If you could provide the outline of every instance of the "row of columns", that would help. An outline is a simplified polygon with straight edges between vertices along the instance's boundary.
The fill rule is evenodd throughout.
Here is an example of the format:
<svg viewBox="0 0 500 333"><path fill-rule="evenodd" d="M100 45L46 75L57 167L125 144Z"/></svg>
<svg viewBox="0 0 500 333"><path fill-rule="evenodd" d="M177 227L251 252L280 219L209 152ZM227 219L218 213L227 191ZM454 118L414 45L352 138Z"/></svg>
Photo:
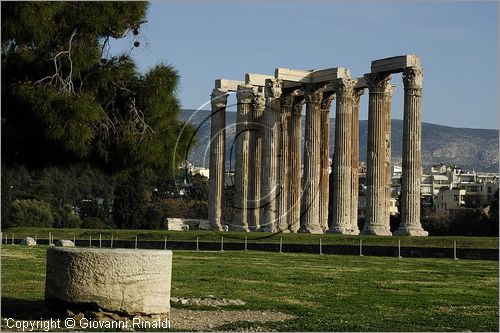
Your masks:
<svg viewBox="0 0 500 333"><path fill-rule="evenodd" d="M235 207L236 212L234 221L226 221L234 230L247 231L292 232L358 234L357 215L358 206L359 120L360 97L364 94L364 87L356 87L357 80L348 78L334 80L329 88L324 84L306 84L299 88L284 88L280 79L267 79L264 89L249 85L239 85L237 90L238 108L235 143L236 151L235 185L236 189ZM390 74L371 73L364 76L369 93L367 175L367 211L363 234L390 235L389 214L391 191L391 146L390 115L393 87ZM404 95L403 172L401 196L401 224L395 234L406 235L427 235L420 225L421 111L422 71L419 67L408 67L403 71ZM212 95L212 131L210 149L210 184L209 219L215 229L222 230L221 212L225 157L225 108L228 93L216 88ZM336 100L335 143L331 175L329 175L329 112L332 101ZM303 153L303 172L301 175L301 115L304 102L306 107Z"/></svg>

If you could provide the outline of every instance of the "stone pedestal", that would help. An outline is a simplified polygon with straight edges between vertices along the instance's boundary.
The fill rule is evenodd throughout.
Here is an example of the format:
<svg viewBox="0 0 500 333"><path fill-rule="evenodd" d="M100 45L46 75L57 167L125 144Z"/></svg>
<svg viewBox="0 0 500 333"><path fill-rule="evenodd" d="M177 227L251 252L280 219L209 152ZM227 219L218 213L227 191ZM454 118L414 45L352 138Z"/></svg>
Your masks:
<svg viewBox="0 0 500 333"><path fill-rule="evenodd" d="M301 143L301 115L303 106L305 99L303 94L300 96L294 97L292 102L290 127L289 128L289 138L290 152L289 156L290 160L290 177L289 181L290 185L290 209L289 218L290 230L293 232L297 232L300 227L301 201L301 182L302 172ZM299 95L299 90L295 90L295 95Z"/></svg>
<svg viewBox="0 0 500 333"><path fill-rule="evenodd" d="M320 224L319 217L319 205L320 193L319 189L320 173L320 148L321 126L321 108L320 104L323 96L324 86L319 87L309 84L306 88L306 122L305 127L304 160L303 191L301 206L301 221L300 232L313 233L324 233Z"/></svg>
<svg viewBox="0 0 500 333"><path fill-rule="evenodd" d="M421 121L423 74L421 68L417 67L407 67L403 72L404 94L404 111L402 176L401 199L401 222L399 227L393 235L423 236L427 236L428 232L424 231L421 226L420 219L420 193L421 171Z"/></svg>
<svg viewBox="0 0 500 333"><path fill-rule="evenodd" d="M56 310L67 309L75 309L102 311L97 309L130 315L143 314L166 314L170 312L170 299L172 260L172 252L165 250L150 250L94 248L56 247L48 247L47 252L45 293L45 301L47 306Z"/></svg>
<svg viewBox="0 0 500 333"><path fill-rule="evenodd" d="M268 232L275 232L278 230L277 221L277 198L280 194L280 189L278 186L278 178L280 158L280 152L279 127L281 119L280 105L281 87L281 81L268 79L266 82L265 92L266 106L264 113L264 121L265 125L263 154L262 158L263 178L262 194L261 199L263 203L262 210L260 230Z"/></svg>
<svg viewBox="0 0 500 333"><path fill-rule="evenodd" d="M333 173L332 182L332 201L330 207L331 221L329 233L352 234L352 229L351 220L352 188L352 117L353 99L355 80L351 79L339 79L333 82L337 97L335 128L335 142L332 173Z"/></svg>
<svg viewBox="0 0 500 333"><path fill-rule="evenodd" d="M330 163L329 159L330 153L329 154L330 144L330 110L332 102L335 98L335 91L330 91L324 93L321 103L321 127L320 150L320 194L319 211L320 225L325 233L328 229L329 189L329 173Z"/></svg>
<svg viewBox="0 0 500 333"><path fill-rule="evenodd" d="M222 231L222 201L225 183L225 126L226 128L225 114L227 102L227 91L219 89L214 89L211 98L212 113L211 116L211 132L210 151L209 174L208 216L209 222L211 226L212 230Z"/></svg>
<svg viewBox="0 0 500 333"><path fill-rule="evenodd" d="M351 234L355 235L359 235L358 220L359 192L359 120L360 98L364 93L364 89L355 89L353 97L353 111L352 116L351 139L352 144L351 159L352 166L351 197Z"/></svg>
<svg viewBox="0 0 500 333"><path fill-rule="evenodd" d="M260 211L262 203L260 202L262 179L262 154L264 135L263 116L265 105L264 93L255 89L252 102L253 106L252 113L252 118L250 137L250 155L249 182L250 186L249 191L249 206L248 223L250 231L254 231L260 229Z"/></svg>
<svg viewBox="0 0 500 333"><path fill-rule="evenodd" d="M367 172L367 177L366 220L362 233L374 235L391 235L389 220L386 215L387 210L386 187L387 174L385 165L386 155L386 119L385 115L387 102L387 96L389 93L391 76L387 74L366 74L365 77L369 90L368 133Z"/></svg>

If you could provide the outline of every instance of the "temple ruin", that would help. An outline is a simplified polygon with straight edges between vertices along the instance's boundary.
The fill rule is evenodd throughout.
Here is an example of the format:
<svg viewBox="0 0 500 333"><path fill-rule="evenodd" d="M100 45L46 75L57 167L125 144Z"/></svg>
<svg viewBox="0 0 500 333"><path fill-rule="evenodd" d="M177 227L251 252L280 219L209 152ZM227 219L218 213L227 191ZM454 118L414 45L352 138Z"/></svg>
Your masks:
<svg viewBox="0 0 500 333"><path fill-rule="evenodd" d="M274 75L246 74L244 81L217 79L211 97L212 112L211 123L209 196L209 220L214 230L221 230L224 224L230 225L232 230L245 231L289 232L390 235L389 212L391 189L391 100L395 86L391 82L391 73L402 73L404 90L404 117L401 204L401 224L393 235L426 236L427 232L422 229L420 222L421 138L421 108L423 74L418 56L405 55L372 61L371 72L359 78L352 78L349 69L340 67L318 70L300 70L277 68ZM237 117L235 143L235 217L233 221L222 221L222 212L225 172L226 123L225 116L228 92L237 92ZM360 100L367 88L368 94L367 200L365 226L360 231L357 224L358 198L359 127ZM329 117L330 108L335 100L334 150L331 175L329 169L330 128ZM301 133L301 115L305 103L305 133Z"/></svg>

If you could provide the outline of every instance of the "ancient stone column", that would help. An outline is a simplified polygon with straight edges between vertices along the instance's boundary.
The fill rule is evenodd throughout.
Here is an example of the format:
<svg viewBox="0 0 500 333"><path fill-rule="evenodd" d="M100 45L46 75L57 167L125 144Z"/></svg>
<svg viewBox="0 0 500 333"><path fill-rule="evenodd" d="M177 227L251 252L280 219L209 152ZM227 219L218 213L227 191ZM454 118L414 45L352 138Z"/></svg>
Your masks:
<svg viewBox="0 0 500 333"><path fill-rule="evenodd" d="M290 145L289 128L291 125L291 111L294 98L296 94L293 90L289 91L283 92L281 98L281 120L280 129L281 151L279 182L281 189L280 194L277 199L279 205L278 230L285 232L290 232L290 226L289 222L290 210Z"/></svg>
<svg viewBox="0 0 500 333"><path fill-rule="evenodd" d="M260 200L262 180L262 156L264 128L263 123L263 116L265 105L264 92L255 89L252 102L253 106L251 119L250 146L251 154L250 152L249 189L249 210L248 221L249 229L252 231L258 230L260 226L260 210L261 204Z"/></svg>
<svg viewBox="0 0 500 333"><path fill-rule="evenodd" d="M321 102L324 90L324 86L319 87L311 84L306 87L306 122L305 127L304 160L303 191L301 207L301 221L300 232L315 233L323 233L319 220L319 205L320 193L319 189L320 171L320 157L321 117Z"/></svg>
<svg viewBox="0 0 500 333"><path fill-rule="evenodd" d="M352 150L351 152L352 162L351 201L351 234L355 235L359 234L358 222L359 190L359 120L360 98L364 93L364 89L355 89L353 97L353 106L352 123L351 132Z"/></svg>
<svg viewBox="0 0 500 333"><path fill-rule="evenodd" d="M386 95L386 99L385 126L385 144L386 148L385 155L386 181L386 198L387 202L385 208L386 206L386 217L390 222L390 211L392 192L392 184L391 177L392 179L391 160L391 120L392 98L395 87L395 84L390 84L388 88L388 94Z"/></svg>
<svg viewBox="0 0 500 333"><path fill-rule="evenodd" d="M386 191L386 182L387 176L385 164L386 154L386 148L385 139L386 133L385 124L386 100L389 93L391 76L387 74L373 74L365 74L365 77L369 91L368 129L367 156L367 179L366 218L362 233L376 235L391 235L389 221L386 217L387 208Z"/></svg>
<svg viewBox="0 0 500 333"><path fill-rule="evenodd" d="M276 79L267 79L265 90L266 105L264 113L264 121L265 125L264 134L264 143L262 160L263 176L262 194L261 199L262 203L261 231L273 232L277 232L277 196L280 195L278 185L278 177L280 157L279 124L281 120L280 109L281 81Z"/></svg>
<svg viewBox="0 0 500 333"><path fill-rule="evenodd" d="M324 232L328 231L329 187L329 170L330 164L329 160L330 138L330 117L329 117L331 105L335 97L335 91L330 91L324 93L321 103L321 127L320 150L320 199L319 208L320 224Z"/></svg>
<svg viewBox="0 0 500 333"><path fill-rule="evenodd" d="M404 94L404 114L402 168L401 209L401 222L399 228L395 231L394 235L427 236L428 232L424 231L421 226L420 219L420 193L421 171L421 121L422 97L423 75L422 69L417 67L408 67L403 72Z"/></svg>
<svg viewBox="0 0 500 333"><path fill-rule="evenodd" d="M248 205L249 201L249 185L250 163L250 125L252 110L253 87L250 85L238 85L237 92L237 117L236 124L235 145L236 149L235 156L235 207L234 224L233 229L237 231L249 231L248 221L249 209Z"/></svg>
<svg viewBox="0 0 500 333"><path fill-rule="evenodd" d="M301 137L301 118L302 110L305 99L304 93L300 96L294 97L292 103L289 131L289 140L290 152L289 156L290 160L290 175L289 180L290 186L290 207L289 220L290 230L293 232L297 232L300 227L301 203L301 180L302 172ZM294 95L298 95L300 91L296 90Z"/></svg>
<svg viewBox="0 0 500 333"><path fill-rule="evenodd" d="M352 230L351 221L352 185L352 136L351 132L352 128L352 115L354 87L357 80L351 79L339 79L333 82L337 97L335 125L335 141L332 174L333 172L332 185L332 201L330 205L331 222L329 231L330 233L351 234Z"/></svg>
<svg viewBox="0 0 500 333"><path fill-rule="evenodd" d="M222 201L225 183L225 130L226 124L225 117L225 113L227 102L227 92L219 89L214 89L211 96L211 104L212 108L211 119L211 138L210 145L209 178L208 214L209 222L213 230L222 231Z"/></svg>

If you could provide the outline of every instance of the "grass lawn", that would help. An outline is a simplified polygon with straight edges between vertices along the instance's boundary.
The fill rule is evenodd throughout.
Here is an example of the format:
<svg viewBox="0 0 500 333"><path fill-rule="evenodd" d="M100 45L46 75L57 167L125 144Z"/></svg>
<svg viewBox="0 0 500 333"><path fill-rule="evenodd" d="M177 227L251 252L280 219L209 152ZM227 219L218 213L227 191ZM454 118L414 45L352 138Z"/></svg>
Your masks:
<svg viewBox="0 0 500 333"><path fill-rule="evenodd" d="M172 297L205 297L209 295L233 299L242 299L248 303L243 306L235 306L229 309L274 310L296 315L296 320L258 325L267 330L292 331L498 331L499 307L498 297L499 267L497 261L476 261L441 259L420 259L298 254L229 251L221 252L174 251L172 286ZM16 245L2 245L1 257L2 261L2 316L23 319L40 319L48 316L43 307L46 246L28 247ZM240 322L214 328L218 330L243 329L252 324Z"/></svg>
<svg viewBox="0 0 500 333"><path fill-rule="evenodd" d="M266 233L223 232L223 233L208 231L175 231L153 230L89 229L30 228L11 228L2 231L5 239L5 233L10 240L13 233L16 239L28 236L32 237L36 235L38 239L47 239L50 231L55 239L73 239L73 235L78 239L98 239L100 234L103 239L110 239L113 234L113 239L133 239L137 236L139 240L163 240L167 236L168 240L189 241L195 241L198 236L200 241L213 241L220 242L222 235L225 242L243 242L246 236L249 242L279 243L281 236L284 243L295 244L318 244L321 237L323 245L358 245L361 238L364 245L385 246L396 246L401 239L401 246L452 248L455 240L458 248L486 248L499 249L499 237L464 237L460 236L430 237L399 237L393 236L389 237L371 236L358 236L327 234L318 235L314 234Z"/></svg>

